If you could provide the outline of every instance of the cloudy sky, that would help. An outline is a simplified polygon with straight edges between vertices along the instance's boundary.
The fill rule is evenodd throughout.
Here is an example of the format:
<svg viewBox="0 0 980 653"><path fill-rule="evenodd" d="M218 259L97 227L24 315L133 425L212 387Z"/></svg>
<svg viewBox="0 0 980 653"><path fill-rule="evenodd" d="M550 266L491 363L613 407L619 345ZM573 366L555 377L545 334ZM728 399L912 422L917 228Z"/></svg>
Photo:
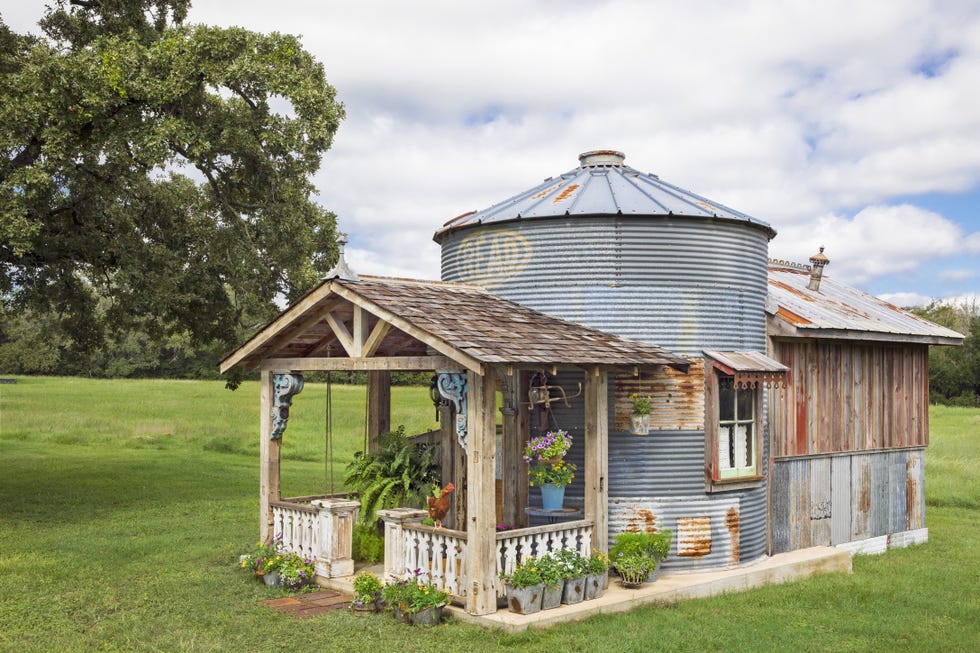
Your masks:
<svg viewBox="0 0 980 653"><path fill-rule="evenodd" d="M944 298L980 295L980 4L974 0L673 1L631 0L360 1L306 0L195 0L189 21L300 34L306 47L323 62L348 114L317 178L321 204L339 214L341 228L350 234L349 260L359 272L437 278L440 252L430 236L449 218L490 205L577 166L577 154L594 148L623 150L627 164L770 223L780 233L770 244L770 256L804 261L823 244L831 261L827 274L903 305ZM5 21L20 32L32 29L43 9L23 4L2 12Z"/></svg>

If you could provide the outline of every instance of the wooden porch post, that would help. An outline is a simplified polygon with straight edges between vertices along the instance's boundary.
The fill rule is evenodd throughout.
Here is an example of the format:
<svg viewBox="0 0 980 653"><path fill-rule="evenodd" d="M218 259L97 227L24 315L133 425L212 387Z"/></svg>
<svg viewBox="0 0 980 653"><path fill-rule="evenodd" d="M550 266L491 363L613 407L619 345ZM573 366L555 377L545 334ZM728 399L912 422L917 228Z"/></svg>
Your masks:
<svg viewBox="0 0 980 653"><path fill-rule="evenodd" d="M608 371L598 367L585 371L584 405L585 413L585 462L584 479L585 485L584 506L585 518L593 521L594 526L592 543L594 548L608 553Z"/></svg>
<svg viewBox="0 0 980 653"><path fill-rule="evenodd" d="M524 443L527 437L527 408L521 406L522 388L525 376L523 372L516 371L512 374L504 377L504 405L500 408L503 415L503 427L501 447L503 522L516 528L521 527L526 523L526 514L524 510L528 499L527 467L523 460L522 454Z"/></svg>
<svg viewBox="0 0 980 653"><path fill-rule="evenodd" d="M389 432L391 428L391 376L389 371L369 371L367 376L368 390L368 452L378 453L380 435Z"/></svg>
<svg viewBox="0 0 980 653"><path fill-rule="evenodd" d="M260 539L264 542L270 542L273 536L273 518L270 501L280 499L280 467L279 463L280 441L271 439L272 428L273 380L273 371L263 369L260 379L260 454Z"/></svg>
<svg viewBox="0 0 980 653"><path fill-rule="evenodd" d="M469 614L478 615L490 614L496 611L496 594L497 572L495 526L495 468L496 448L495 425L495 379L492 370L487 370L488 374L484 376L469 372L467 376L468 407L467 422L467 541L466 562L467 583L466 609Z"/></svg>

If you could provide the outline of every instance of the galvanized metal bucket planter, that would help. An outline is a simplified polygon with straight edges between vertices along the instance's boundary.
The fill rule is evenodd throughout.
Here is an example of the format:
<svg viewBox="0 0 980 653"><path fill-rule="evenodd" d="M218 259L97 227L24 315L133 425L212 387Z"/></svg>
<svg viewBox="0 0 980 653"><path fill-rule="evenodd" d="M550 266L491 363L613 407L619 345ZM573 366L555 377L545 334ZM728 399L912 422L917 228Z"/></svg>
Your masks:
<svg viewBox="0 0 980 653"><path fill-rule="evenodd" d="M542 601L542 609L545 610L559 607L561 605L564 585L563 583L558 583L560 584L550 587L545 587L543 592Z"/></svg>
<svg viewBox="0 0 980 653"><path fill-rule="evenodd" d="M649 424L650 415L646 414L641 415L637 414L631 414L630 419L631 425L630 432L635 435L649 435Z"/></svg>
<svg viewBox="0 0 980 653"><path fill-rule="evenodd" d="M274 586L278 584L279 578L279 571L271 571L260 575L260 577L264 583L268 586Z"/></svg>
<svg viewBox="0 0 980 653"><path fill-rule="evenodd" d="M411 624L417 626L429 627L434 626L440 623L442 617L444 605L432 606L421 610L415 613L409 615Z"/></svg>
<svg viewBox="0 0 980 653"><path fill-rule="evenodd" d="M518 588L507 585L506 588L508 605L511 612L524 615L531 614L538 612L542 609L542 601L544 593L544 583L530 586Z"/></svg>
<svg viewBox="0 0 980 653"><path fill-rule="evenodd" d="M590 600L598 598L603 594L607 581L607 576L606 572L601 574L590 574L586 576L585 589L585 599Z"/></svg>
<svg viewBox="0 0 980 653"><path fill-rule="evenodd" d="M561 603L568 604L576 604L581 602L585 599L586 583L586 576L565 580Z"/></svg>

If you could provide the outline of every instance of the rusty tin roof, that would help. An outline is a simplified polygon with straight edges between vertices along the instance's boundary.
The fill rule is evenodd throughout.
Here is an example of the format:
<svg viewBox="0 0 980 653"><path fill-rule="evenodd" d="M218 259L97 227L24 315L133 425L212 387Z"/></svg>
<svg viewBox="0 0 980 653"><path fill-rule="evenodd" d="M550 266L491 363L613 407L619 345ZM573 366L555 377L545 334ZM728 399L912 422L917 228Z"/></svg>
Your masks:
<svg viewBox="0 0 980 653"><path fill-rule="evenodd" d="M782 325L783 329L770 329L770 335L917 342L932 344L959 345L965 340L962 334L936 324L850 286L838 282L824 274L817 292L806 288L810 278L809 267L795 264L784 265L780 262L769 264L767 312Z"/></svg>
<svg viewBox="0 0 980 653"><path fill-rule="evenodd" d="M705 219L712 218L749 223L767 232L769 239L776 235L770 224L662 180L655 174L641 172L625 164L623 153L612 150L598 150L580 154L580 166L556 177L550 177L534 187L482 210L468 213L448 221L434 236L437 243L445 233L461 228L510 220L571 216L618 215L625 216L680 216Z"/></svg>

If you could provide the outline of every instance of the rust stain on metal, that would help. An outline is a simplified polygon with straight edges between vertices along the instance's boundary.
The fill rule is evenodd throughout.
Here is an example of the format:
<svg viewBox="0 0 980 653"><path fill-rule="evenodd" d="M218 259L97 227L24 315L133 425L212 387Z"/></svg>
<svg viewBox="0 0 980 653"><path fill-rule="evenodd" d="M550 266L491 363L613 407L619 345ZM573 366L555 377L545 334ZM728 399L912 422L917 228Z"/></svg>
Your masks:
<svg viewBox="0 0 980 653"><path fill-rule="evenodd" d="M859 511L866 514L870 512L871 506L871 476L870 467L866 465L861 468L859 483Z"/></svg>
<svg viewBox="0 0 980 653"><path fill-rule="evenodd" d="M685 557L702 557L710 554L712 547L710 517L704 516L702 517L680 517L676 519L678 532L677 539L678 555Z"/></svg>
<svg viewBox="0 0 980 653"><path fill-rule="evenodd" d="M534 200L540 199L561 187L564 182L560 182L551 186L546 189L541 191L535 195L530 199Z"/></svg>
<svg viewBox="0 0 980 653"><path fill-rule="evenodd" d="M647 533L652 534L657 532L656 517L652 511L648 509L639 509L637 512L638 517L644 522L644 531Z"/></svg>
<svg viewBox="0 0 980 653"><path fill-rule="evenodd" d="M776 315L792 323L799 325L807 325L812 324L812 322L803 317L796 314L781 306L777 310Z"/></svg>
<svg viewBox="0 0 980 653"><path fill-rule="evenodd" d="M815 302L816 300L801 290L789 285L770 278L768 281L769 284L785 290L809 302Z"/></svg>
<svg viewBox="0 0 980 653"><path fill-rule="evenodd" d="M729 532L731 538L732 558L733 563L739 564L740 560L740 518L738 510L733 506L726 512L726 526Z"/></svg>
<svg viewBox="0 0 980 653"><path fill-rule="evenodd" d="M580 186L579 184L571 184L555 197L552 203L556 204L565 200L569 198Z"/></svg>

